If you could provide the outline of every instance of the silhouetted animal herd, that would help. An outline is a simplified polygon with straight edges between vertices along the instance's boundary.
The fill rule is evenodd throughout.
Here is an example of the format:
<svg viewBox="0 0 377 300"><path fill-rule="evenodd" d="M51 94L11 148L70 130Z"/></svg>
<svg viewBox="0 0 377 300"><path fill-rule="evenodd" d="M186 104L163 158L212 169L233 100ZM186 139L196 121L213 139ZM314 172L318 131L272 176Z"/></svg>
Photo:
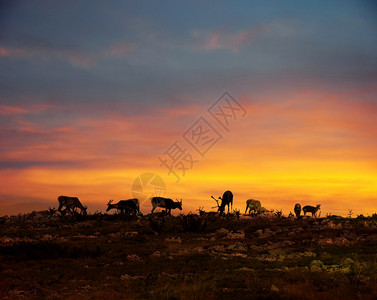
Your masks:
<svg viewBox="0 0 377 300"><path fill-rule="evenodd" d="M87 214L87 206L84 206L77 197L59 196L58 199L59 204L58 211L63 216L67 214L70 215L78 214L85 215ZM112 209L115 209L119 214L128 215L140 215L140 207L139 200L135 198L127 200L121 200L113 205L113 200L110 200L107 204L106 213ZM174 201L170 198L158 197L151 197L152 210L151 213L153 213L157 207L165 209L165 215L171 215L171 209L177 209L182 210L182 199L179 201ZM224 192L222 197L215 198L214 196L210 196L216 201L217 205L211 208L217 208L217 212L220 216L224 216L225 207L228 206L228 215L233 209L233 193L229 190ZM259 215L274 212L268 210L262 206L259 200L250 199L246 201L246 207L245 214L254 215ZM301 208L301 204L297 203L294 207L294 213L298 219L301 215L301 211L303 211L305 217L307 212L312 213L312 217L316 217L319 209L320 211L320 205L314 206L307 205ZM216 212L205 213L201 207L199 210L201 216L207 214L213 214ZM50 208L49 211L50 212L55 210Z"/></svg>

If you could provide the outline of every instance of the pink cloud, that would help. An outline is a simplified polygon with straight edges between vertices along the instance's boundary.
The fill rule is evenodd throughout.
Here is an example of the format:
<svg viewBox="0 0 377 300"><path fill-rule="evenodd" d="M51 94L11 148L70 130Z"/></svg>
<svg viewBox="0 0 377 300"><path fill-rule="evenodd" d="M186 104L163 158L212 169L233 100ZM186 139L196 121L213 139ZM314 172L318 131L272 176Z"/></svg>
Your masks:
<svg viewBox="0 0 377 300"><path fill-rule="evenodd" d="M4 105L0 105L0 115L14 115L33 114L38 113L51 107L52 107L52 104L39 103L39 104L26 105L16 106Z"/></svg>
<svg viewBox="0 0 377 300"><path fill-rule="evenodd" d="M121 57L125 56L134 51L135 51L136 47L134 44L130 44L122 42L109 46L107 50L105 51L107 56L112 56Z"/></svg>
<svg viewBox="0 0 377 300"><path fill-rule="evenodd" d="M20 48L8 47L0 47L0 57L9 57L7 56L13 57L20 56L24 55L24 50Z"/></svg>
<svg viewBox="0 0 377 300"><path fill-rule="evenodd" d="M123 57L133 52L136 48L136 44L129 44L121 42L105 47L102 49L88 51L74 48L62 47L52 47L43 45L30 47L26 46L22 48L8 47L0 47L0 57L15 59L29 59L37 57L43 60L49 60L55 58L66 61L75 67L90 68L94 67L102 59L108 57Z"/></svg>
<svg viewBox="0 0 377 300"><path fill-rule="evenodd" d="M191 33L195 42L195 47L201 50L210 50L225 49L234 52L238 52L247 45L256 41L261 36L269 34L273 34L275 38L288 37L293 35L295 31L295 27L292 24L277 22L278 21L256 26L240 31L231 32L226 30L202 31L192 31Z"/></svg>
<svg viewBox="0 0 377 300"><path fill-rule="evenodd" d="M206 50L226 49L231 51L236 52L240 51L244 46L252 42L269 29L269 26L258 26L250 29L238 32L218 31L206 33L196 33L196 36L201 40L199 43L199 48Z"/></svg>
<svg viewBox="0 0 377 300"><path fill-rule="evenodd" d="M1 105L0 108L0 115L12 115L23 114L27 113L27 110L24 108L13 106L9 106Z"/></svg>

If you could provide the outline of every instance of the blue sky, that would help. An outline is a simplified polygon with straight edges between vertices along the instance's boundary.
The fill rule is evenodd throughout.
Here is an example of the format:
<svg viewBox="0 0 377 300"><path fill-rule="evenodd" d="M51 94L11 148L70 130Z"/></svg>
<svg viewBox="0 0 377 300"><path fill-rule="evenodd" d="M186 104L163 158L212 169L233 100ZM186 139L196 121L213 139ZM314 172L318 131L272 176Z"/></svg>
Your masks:
<svg viewBox="0 0 377 300"><path fill-rule="evenodd" d="M203 95L223 89L243 92L254 89L255 93L264 93L272 89L282 91L294 85L305 88L315 86L330 90L334 86L346 89L351 85L366 85L375 83L377 61L376 6L367 1L244 1L233 3L226 1L165 1L161 2L149 1L126 2L122 1L99 2L87 1L3 1L0 42L4 53L0 58L1 102L18 102L37 101L83 103L117 101L163 105L174 105L174 99L181 94ZM217 45L210 45L211 40L216 34L218 38Z"/></svg>

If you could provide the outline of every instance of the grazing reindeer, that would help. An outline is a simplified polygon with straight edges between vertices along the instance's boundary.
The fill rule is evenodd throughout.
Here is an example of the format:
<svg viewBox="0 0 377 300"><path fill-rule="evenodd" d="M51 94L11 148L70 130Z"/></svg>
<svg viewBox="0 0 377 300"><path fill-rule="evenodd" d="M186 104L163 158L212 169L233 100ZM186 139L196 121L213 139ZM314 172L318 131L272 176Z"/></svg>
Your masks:
<svg viewBox="0 0 377 300"><path fill-rule="evenodd" d="M166 213L170 215L171 215L171 209L175 209L177 208L180 210L182 210L182 198L181 201L173 201L173 200L169 198L158 197L154 197L152 198L151 199L151 203L153 207L151 212L153 213L156 208L158 207L165 208Z"/></svg>
<svg viewBox="0 0 377 300"><path fill-rule="evenodd" d="M249 215L253 210L254 214L259 213L262 211L261 202L258 200L250 199L246 201L246 206L245 215L249 209Z"/></svg>
<svg viewBox="0 0 377 300"><path fill-rule="evenodd" d="M206 212L204 211L204 207L199 207L198 212L199 210L199 216L202 217L209 217L216 216L217 214L217 212Z"/></svg>
<svg viewBox="0 0 377 300"><path fill-rule="evenodd" d="M171 214L171 209L175 209L177 208L181 210L182 210L182 198L181 201L173 201L173 200L169 198L158 197L155 197L151 198L151 203L153 207L152 210L152 214L157 207L165 208L165 213L167 214Z"/></svg>
<svg viewBox="0 0 377 300"><path fill-rule="evenodd" d="M114 201L110 199L107 205L108 206L106 212L107 212L112 209L116 209L122 213L122 214L127 213L131 213L137 215L140 213L139 207L139 203L138 199L134 198L133 199L125 200L120 200L118 203L114 204L110 204Z"/></svg>
<svg viewBox="0 0 377 300"><path fill-rule="evenodd" d="M32 218L37 219L43 219L48 218L54 215L56 211L55 208L50 208L50 206L48 210L38 211L33 211L33 212L29 214Z"/></svg>
<svg viewBox="0 0 377 300"><path fill-rule="evenodd" d="M295 203L294 210L295 214L297 218L299 218L301 213L301 206L298 202L296 205Z"/></svg>
<svg viewBox="0 0 377 300"><path fill-rule="evenodd" d="M233 201L233 195L231 191L225 191L222 198L220 197L217 199L221 200L221 205L219 205L218 200L212 196L211 197L215 200L217 204L218 210L220 213L220 215L221 217L225 209L226 204L228 207L228 214L229 212L229 207L231 204L231 208L233 211L232 207Z"/></svg>
<svg viewBox="0 0 377 300"><path fill-rule="evenodd" d="M54 215L56 211L55 207L53 208L49 207L49 209L48 210L38 211L35 212L37 217L49 217Z"/></svg>
<svg viewBox="0 0 377 300"><path fill-rule="evenodd" d="M311 212L312 214L312 216L316 216L317 211L320 210L320 206L322 205L318 204L316 207L307 205L308 206L304 206L303 209L303 210L305 217L307 212Z"/></svg>
<svg viewBox="0 0 377 300"><path fill-rule="evenodd" d="M59 196L58 199L59 205L58 210L62 215L66 213L67 211L71 213L69 214L73 214L76 212L76 208L80 209L81 210L81 214L86 215L87 215L87 206L83 206L77 197ZM63 212L62 209L64 207L66 208Z"/></svg>

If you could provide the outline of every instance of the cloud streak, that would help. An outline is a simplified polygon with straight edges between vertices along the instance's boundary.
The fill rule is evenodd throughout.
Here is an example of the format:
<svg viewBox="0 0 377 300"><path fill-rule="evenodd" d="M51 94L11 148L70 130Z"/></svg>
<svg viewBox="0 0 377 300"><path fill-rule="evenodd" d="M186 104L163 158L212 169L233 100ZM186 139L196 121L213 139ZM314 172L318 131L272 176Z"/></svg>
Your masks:
<svg viewBox="0 0 377 300"><path fill-rule="evenodd" d="M125 58L130 54L131 54L137 49L137 45L133 43L117 42L106 46L101 49L82 49L79 47L61 47L45 44L31 46L27 45L22 47L18 47L4 46L0 47L0 59L5 58L15 60L28 60L37 59L42 61L59 60L65 61L73 66L83 68L92 68L96 66L99 61L110 58Z"/></svg>

